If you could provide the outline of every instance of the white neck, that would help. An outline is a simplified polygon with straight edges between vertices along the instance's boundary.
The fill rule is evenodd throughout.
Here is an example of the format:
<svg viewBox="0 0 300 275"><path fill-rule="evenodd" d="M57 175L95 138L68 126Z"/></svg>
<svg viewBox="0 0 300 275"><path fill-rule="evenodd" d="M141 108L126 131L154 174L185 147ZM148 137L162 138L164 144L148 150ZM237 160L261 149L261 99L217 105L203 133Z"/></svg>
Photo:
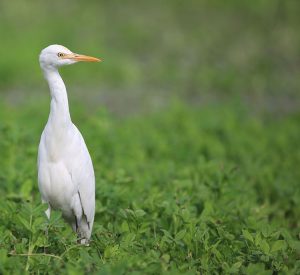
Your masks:
<svg viewBox="0 0 300 275"><path fill-rule="evenodd" d="M54 125L61 126L70 123L71 121L69 110L68 99L66 88L64 83L57 69L55 68L47 68L44 72L45 79L47 80L49 86L51 97L51 104L49 117L48 122Z"/></svg>

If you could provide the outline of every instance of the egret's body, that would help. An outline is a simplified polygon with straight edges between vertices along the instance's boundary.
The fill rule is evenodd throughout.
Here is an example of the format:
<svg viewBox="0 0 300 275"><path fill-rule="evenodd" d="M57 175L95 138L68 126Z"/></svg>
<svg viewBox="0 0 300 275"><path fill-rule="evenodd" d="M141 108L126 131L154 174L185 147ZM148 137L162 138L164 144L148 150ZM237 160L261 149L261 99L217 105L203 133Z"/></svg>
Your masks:
<svg viewBox="0 0 300 275"><path fill-rule="evenodd" d="M49 118L41 137L38 153L38 178L39 188L43 202L48 203L49 207L46 212L49 219L50 217L51 208L61 210L64 218L71 224L74 231L78 233L82 243L87 243L90 238L94 220L95 204L95 179L93 165L87 148L83 138L76 126L72 123L69 111L67 92L63 81L58 72L58 67L75 63L78 61L101 61L98 59L82 55L74 54L63 46L53 45L44 49L40 55L40 64L46 79L48 83L51 95L51 104Z"/></svg>

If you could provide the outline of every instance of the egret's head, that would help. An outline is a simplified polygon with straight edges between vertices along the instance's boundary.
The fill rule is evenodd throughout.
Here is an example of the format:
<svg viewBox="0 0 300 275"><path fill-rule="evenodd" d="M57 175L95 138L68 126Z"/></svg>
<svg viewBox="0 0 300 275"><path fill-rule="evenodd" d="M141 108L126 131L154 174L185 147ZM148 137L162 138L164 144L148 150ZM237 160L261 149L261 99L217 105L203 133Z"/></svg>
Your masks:
<svg viewBox="0 0 300 275"><path fill-rule="evenodd" d="M97 58L89 56L74 53L65 47L60 45L51 45L42 50L39 57L40 65L42 69L51 68L57 68L61 66L73 64L80 61L93 62L99 62L102 60Z"/></svg>

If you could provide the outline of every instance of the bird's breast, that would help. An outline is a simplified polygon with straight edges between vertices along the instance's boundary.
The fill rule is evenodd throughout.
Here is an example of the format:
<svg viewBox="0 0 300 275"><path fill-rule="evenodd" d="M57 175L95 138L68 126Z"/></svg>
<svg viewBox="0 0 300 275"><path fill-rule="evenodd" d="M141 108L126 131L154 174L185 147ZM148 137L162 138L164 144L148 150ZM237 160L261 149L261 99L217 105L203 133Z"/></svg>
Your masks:
<svg viewBox="0 0 300 275"><path fill-rule="evenodd" d="M42 137L40 146L44 147L44 154L48 161L53 162L58 162L62 160L67 158L71 158L74 150L74 144L76 139L75 135L71 133L70 127L53 127L46 125L45 129Z"/></svg>

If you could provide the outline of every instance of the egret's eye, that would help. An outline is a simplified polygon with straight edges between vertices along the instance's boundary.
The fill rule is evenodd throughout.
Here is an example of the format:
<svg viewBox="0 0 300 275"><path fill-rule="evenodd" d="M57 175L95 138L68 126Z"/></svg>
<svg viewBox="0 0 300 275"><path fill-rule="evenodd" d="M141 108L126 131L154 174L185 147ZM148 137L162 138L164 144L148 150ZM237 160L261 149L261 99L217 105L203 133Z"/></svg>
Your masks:
<svg viewBox="0 0 300 275"><path fill-rule="evenodd" d="M58 53L57 55L58 57L62 57L66 54L62 53Z"/></svg>

